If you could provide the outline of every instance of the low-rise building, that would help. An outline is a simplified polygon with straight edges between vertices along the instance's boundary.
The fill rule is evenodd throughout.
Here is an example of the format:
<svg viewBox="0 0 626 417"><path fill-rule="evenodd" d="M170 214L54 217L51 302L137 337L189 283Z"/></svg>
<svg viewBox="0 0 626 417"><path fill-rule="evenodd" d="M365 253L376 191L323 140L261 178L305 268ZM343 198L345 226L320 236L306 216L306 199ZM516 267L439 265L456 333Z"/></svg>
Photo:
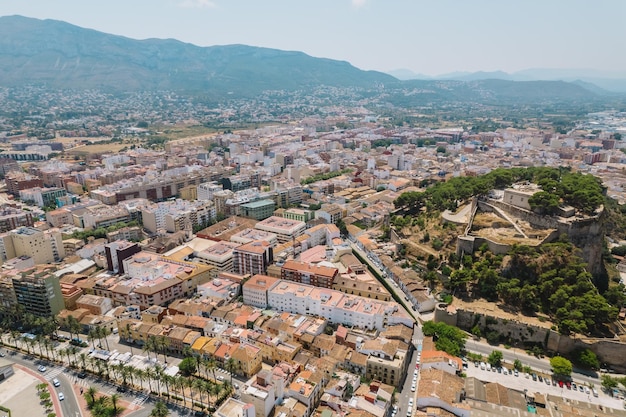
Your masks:
<svg viewBox="0 0 626 417"><path fill-rule="evenodd" d="M87 310L90 313L96 315L103 315L112 309L112 304L109 298L88 294L83 294L76 302L76 307Z"/></svg>
<svg viewBox="0 0 626 417"><path fill-rule="evenodd" d="M320 265L314 265L299 261L291 260L287 260L281 268L281 279L325 288L332 288L334 281L338 274L338 268Z"/></svg>
<svg viewBox="0 0 626 417"><path fill-rule="evenodd" d="M268 291L273 285L280 281L279 279L263 275L254 275L246 282L244 284L242 288L244 300L244 304L258 307L264 309L268 307Z"/></svg>
<svg viewBox="0 0 626 417"><path fill-rule="evenodd" d="M256 224L255 228L276 234L280 243L284 243L290 241L303 234L306 227L306 223L299 221L272 216Z"/></svg>

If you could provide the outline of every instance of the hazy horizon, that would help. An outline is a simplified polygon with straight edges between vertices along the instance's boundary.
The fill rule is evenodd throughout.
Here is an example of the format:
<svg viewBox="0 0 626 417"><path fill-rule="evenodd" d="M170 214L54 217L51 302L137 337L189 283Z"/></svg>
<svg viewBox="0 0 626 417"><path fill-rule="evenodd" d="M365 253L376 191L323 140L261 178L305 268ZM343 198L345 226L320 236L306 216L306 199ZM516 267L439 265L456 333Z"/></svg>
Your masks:
<svg viewBox="0 0 626 417"><path fill-rule="evenodd" d="M201 46L241 44L286 50L301 51L313 56L347 61L360 69L390 72L401 69L429 76L438 76L455 72L500 71L511 73L531 69L572 69L626 72L626 56L621 53L623 36L620 28L626 14L626 1L612 0L592 3L584 0L555 0L548 2L536 0L504 2L493 0L462 2L451 0L428 1L336 0L319 0L315 2L231 0L113 0L95 3L76 0L30 0L17 3L0 2L0 16L13 15L60 20L79 26L136 39L171 38Z"/></svg>

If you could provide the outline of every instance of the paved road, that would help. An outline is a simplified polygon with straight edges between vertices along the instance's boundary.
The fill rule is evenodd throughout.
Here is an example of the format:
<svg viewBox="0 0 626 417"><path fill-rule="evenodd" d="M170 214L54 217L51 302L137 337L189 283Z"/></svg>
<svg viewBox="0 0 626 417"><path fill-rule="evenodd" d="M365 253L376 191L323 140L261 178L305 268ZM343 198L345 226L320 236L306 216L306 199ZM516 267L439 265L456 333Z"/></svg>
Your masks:
<svg viewBox="0 0 626 417"><path fill-rule="evenodd" d="M595 404L601 404L604 406L621 409L623 401L616 398L613 398L601 391L599 385L594 385L600 395L597 397L578 390L568 389L566 386L562 387L544 382L534 381L530 378L526 378L523 372L516 377L512 374L505 375L504 373L482 370L470 363L468 368L465 371L468 377L474 377L485 382L496 382L513 389L520 391L527 390L532 393L537 392L559 396L573 400ZM581 381L576 381L578 386Z"/></svg>
<svg viewBox="0 0 626 417"><path fill-rule="evenodd" d="M468 339L465 346L468 351L481 354L486 357L494 350L500 350L503 354L504 362L511 364L517 359L521 361L523 365L529 366L534 370L551 376L551 367L549 362L549 358L539 358L529 355L523 350L516 348L507 349L500 346L492 346L485 342ZM584 371L574 369L572 376L573 382L582 382L586 384L593 384L597 387L601 386L600 375L590 375ZM621 375L613 375L618 377Z"/></svg>
<svg viewBox="0 0 626 417"><path fill-rule="evenodd" d="M396 404L398 407L398 411L395 417L404 417L409 415L407 413L409 400L413 398L413 403L411 415L415 413L415 404L417 392L417 388L419 385L419 370L417 373L416 387L415 391L411 391L411 387L413 384L413 378L415 374L416 366L416 360L419 350L415 349L409 360L407 375L403 385L400 387L400 391L397 395L397 400ZM422 349L419 346L418 349Z"/></svg>
<svg viewBox="0 0 626 417"><path fill-rule="evenodd" d="M386 279L384 276L385 272L380 269L370 258L369 260L367 253L362 250L354 243L350 241L350 244L353 251L358 253L364 260L372 270L376 271L379 276L385 281L387 285L401 302L400 304L405 310L409 315L419 322L419 313L412 309L409 302L404 300L405 294L392 279L388 277Z"/></svg>
<svg viewBox="0 0 626 417"><path fill-rule="evenodd" d="M44 379L51 384L52 379L58 378L61 383L61 387L53 387L53 392L57 392L57 397L52 400L59 403L64 417L73 417L82 416L77 400L72 390L67 376L68 370L62 366L50 364L46 364L47 369L45 373L39 373L38 368L39 364L34 361L38 360L33 356L29 356L11 351L5 358L15 363L23 366L29 369L38 375L38 377ZM58 400L58 393L63 391L65 398L62 402Z"/></svg>

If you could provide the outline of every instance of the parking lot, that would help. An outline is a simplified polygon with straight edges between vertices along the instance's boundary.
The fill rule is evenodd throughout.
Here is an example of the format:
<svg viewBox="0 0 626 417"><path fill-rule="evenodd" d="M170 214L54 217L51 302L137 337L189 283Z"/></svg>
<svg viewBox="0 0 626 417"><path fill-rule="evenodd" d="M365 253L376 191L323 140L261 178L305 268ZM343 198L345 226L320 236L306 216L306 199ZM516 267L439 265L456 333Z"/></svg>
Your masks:
<svg viewBox="0 0 626 417"><path fill-rule="evenodd" d="M598 397L595 397L591 391L590 387L583 385L583 391L580 391L580 384L574 380L576 390L572 384L569 390L565 384L561 387L558 383L554 386L551 379L540 381L538 377L535 381L530 374L527 375L523 372L518 373L517 377L512 373L505 374L494 370L481 369L480 364L477 368L474 363L469 362L468 366L464 371L468 377L474 377L482 381L489 382L497 382L507 387L521 391L527 390L531 393L539 392L538 393L554 395L569 399L604 405L614 408L623 409L623 400L611 397L602 391L599 386L594 387L598 392ZM586 392L586 387L590 392Z"/></svg>

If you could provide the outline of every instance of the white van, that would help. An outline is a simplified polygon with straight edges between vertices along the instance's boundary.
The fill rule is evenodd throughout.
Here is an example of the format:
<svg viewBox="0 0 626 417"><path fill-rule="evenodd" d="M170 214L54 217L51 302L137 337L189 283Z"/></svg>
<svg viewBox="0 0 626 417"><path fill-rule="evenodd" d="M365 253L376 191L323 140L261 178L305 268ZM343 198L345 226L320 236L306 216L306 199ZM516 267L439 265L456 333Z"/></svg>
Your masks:
<svg viewBox="0 0 626 417"><path fill-rule="evenodd" d="M491 371L491 366L488 362L486 365L486 367L487 371Z"/></svg>
<svg viewBox="0 0 626 417"><path fill-rule="evenodd" d="M486 364L483 362L480 363L480 368L481 370L485 370L486 368Z"/></svg>

